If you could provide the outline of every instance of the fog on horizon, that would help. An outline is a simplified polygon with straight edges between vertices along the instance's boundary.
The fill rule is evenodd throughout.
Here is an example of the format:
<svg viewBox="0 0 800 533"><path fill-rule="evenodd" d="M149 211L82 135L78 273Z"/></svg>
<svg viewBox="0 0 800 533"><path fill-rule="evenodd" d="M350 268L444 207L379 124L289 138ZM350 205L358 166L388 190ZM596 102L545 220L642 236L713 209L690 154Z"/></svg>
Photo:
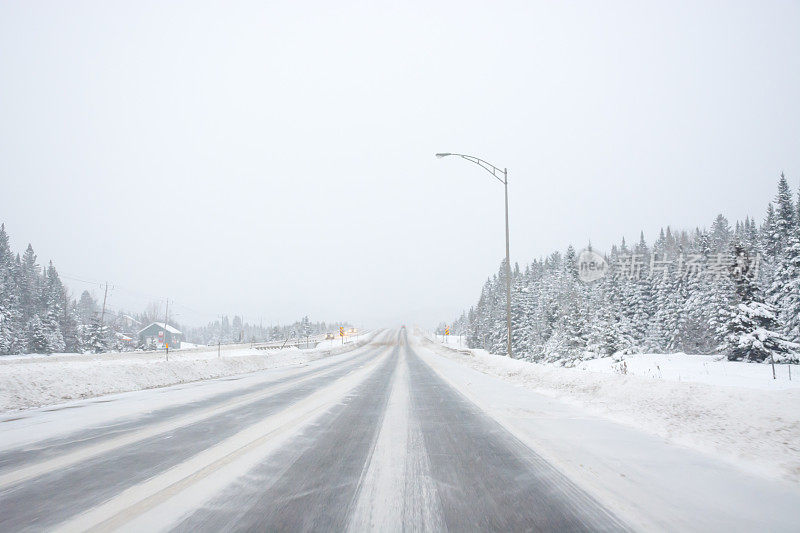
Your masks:
<svg viewBox="0 0 800 533"><path fill-rule="evenodd" d="M483 280L497 270L504 255L502 186L481 169L462 160L434 158L439 151L474 154L509 170L511 259L522 265L570 244L604 249L643 230L650 243L662 226L691 229L710 225L718 212L733 221L755 215L759 223L782 170L796 192L800 179L800 6L795 2L527 2L291 3L25 2L0 3L0 217L20 253L30 241L43 264L52 259L74 294L87 289L102 297L99 281L111 283L110 308L139 310L161 296L175 303L178 322L201 325L224 313L266 323L291 322L306 314L314 320L348 320L367 327L452 319L477 300Z"/></svg>

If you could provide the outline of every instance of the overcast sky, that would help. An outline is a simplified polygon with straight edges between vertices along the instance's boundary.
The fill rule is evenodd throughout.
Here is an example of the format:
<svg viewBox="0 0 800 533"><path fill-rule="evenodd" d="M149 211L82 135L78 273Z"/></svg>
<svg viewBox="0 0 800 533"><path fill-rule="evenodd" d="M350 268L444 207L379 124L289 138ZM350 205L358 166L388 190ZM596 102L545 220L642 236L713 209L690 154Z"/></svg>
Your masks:
<svg viewBox="0 0 800 533"><path fill-rule="evenodd" d="M512 261L523 263L571 244L607 249L621 238L636 239L641 228L651 242L661 226L709 226L718 211L732 219L763 215L782 169L796 191L800 174L800 2L551 2L143 2L0 2L0 217L19 252L31 241L43 265L51 258L64 276L114 284L109 306L137 310L159 296L169 296L181 322L204 323L220 313L243 314L250 320L290 322L304 314L320 320L348 319L368 326L447 321L476 300L485 277L496 271L504 254L502 186L477 166L455 159L434 159L435 151L473 153L509 170ZM67 278L73 291L99 287Z"/></svg>

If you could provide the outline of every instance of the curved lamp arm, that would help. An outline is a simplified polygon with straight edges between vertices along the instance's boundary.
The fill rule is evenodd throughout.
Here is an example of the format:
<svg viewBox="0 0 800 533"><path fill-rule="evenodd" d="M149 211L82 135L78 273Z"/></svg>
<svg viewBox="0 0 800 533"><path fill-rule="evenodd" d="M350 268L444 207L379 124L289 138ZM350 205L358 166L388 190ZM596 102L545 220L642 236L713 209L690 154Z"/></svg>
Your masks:
<svg viewBox="0 0 800 533"><path fill-rule="evenodd" d="M435 154L437 158L443 158L449 156L458 156L479 166L488 172L499 181L504 184L507 184L507 173L505 170L495 166L477 157L469 155L454 153L439 153Z"/></svg>

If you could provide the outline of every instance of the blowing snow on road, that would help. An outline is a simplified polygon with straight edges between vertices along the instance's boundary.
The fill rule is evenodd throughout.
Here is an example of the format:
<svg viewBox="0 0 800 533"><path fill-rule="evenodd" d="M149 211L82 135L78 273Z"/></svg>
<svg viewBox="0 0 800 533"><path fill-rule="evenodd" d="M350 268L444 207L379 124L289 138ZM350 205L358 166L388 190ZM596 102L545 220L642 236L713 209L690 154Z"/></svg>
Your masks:
<svg viewBox="0 0 800 533"><path fill-rule="evenodd" d="M380 333L370 345L290 373L261 372L247 380L230 379L230 389L184 405L171 389L143 391L137 395L164 395L163 405L147 413L4 450L0 456L0 529L111 530L278 530L497 529L621 530L621 522L439 377L408 342L406 331ZM8 432L38 429L34 414L2 422ZM64 417L79 418L96 403L61 411ZM140 401L135 395L111 401ZM187 386L203 388L207 381Z"/></svg>
<svg viewBox="0 0 800 533"><path fill-rule="evenodd" d="M693 524L671 514L663 480L638 506L619 503L625 487L606 493L584 476L568 474L537 450L522 424L512 423L482 405L481 393L502 398L520 389L453 362L422 337L401 331L380 331L368 344L303 365L75 402L54 407L6 414L1 422L5 438L0 457L0 530L112 531L343 530L505 530L612 531L678 525L689 530ZM797 509L797 494L769 484L765 490L754 477L751 486ZM711 507L712 524L727 512L741 526L752 525L747 511ZM630 429L612 425L605 428L593 425L593 433L636 442ZM548 417L566 423L577 418L565 406ZM746 475L730 472L745 493L748 486ZM592 476L605 475L600 457ZM695 458L697 471L710 468ZM688 469L687 478L705 479ZM697 530L709 524L695 521ZM718 477L727 475L720 464Z"/></svg>
<svg viewBox="0 0 800 533"><path fill-rule="evenodd" d="M0 532L261 532L800 532L800 31L800 2L641 2L285 1L186 2L6 0L0 2Z"/></svg>

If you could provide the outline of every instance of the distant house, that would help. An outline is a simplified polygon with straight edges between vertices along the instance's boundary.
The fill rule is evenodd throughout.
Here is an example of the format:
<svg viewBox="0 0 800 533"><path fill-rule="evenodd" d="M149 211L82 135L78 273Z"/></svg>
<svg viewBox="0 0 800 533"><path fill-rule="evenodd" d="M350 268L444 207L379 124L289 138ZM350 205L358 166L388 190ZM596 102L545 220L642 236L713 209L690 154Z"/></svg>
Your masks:
<svg viewBox="0 0 800 533"><path fill-rule="evenodd" d="M154 322L139 331L138 336L140 344L151 349L164 349L166 343L172 348L176 349L180 348L183 333L168 324L158 322Z"/></svg>

